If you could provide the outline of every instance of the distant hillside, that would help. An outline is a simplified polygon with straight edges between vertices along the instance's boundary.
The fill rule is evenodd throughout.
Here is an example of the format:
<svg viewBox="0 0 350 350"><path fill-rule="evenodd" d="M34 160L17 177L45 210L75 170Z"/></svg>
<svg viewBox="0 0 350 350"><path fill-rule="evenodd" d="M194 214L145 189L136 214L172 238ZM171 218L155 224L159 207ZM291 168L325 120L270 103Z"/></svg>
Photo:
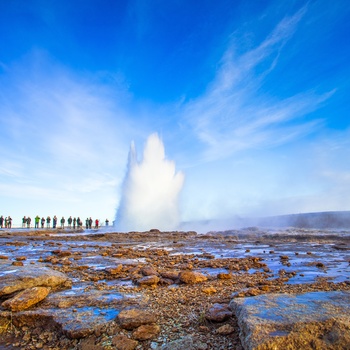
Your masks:
<svg viewBox="0 0 350 350"><path fill-rule="evenodd" d="M200 232L216 231L243 228L249 226L253 226L271 228L284 228L289 227L304 228L327 229L350 229L350 211L333 211L331 212L327 212L305 213L284 215L267 217L254 218L232 217L231 219L221 220L209 220L201 221L183 222L180 229L187 230L196 230Z"/></svg>
<svg viewBox="0 0 350 350"><path fill-rule="evenodd" d="M350 229L350 211L335 211L333 212L322 212L310 213L294 214L277 216L261 218L256 220L256 226L275 227L296 227L300 228L341 229Z"/></svg>

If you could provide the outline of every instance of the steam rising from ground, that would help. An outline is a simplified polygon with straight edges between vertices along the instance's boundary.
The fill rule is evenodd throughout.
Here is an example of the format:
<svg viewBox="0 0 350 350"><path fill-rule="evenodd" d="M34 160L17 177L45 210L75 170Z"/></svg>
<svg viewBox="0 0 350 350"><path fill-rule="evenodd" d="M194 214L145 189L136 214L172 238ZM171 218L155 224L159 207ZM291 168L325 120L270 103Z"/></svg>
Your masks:
<svg viewBox="0 0 350 350"><path fill-rule="evenodd" d="M145 146L142 160L138 161L134 142L130 147L127 172L124 181L121 200L116 216L115 225L119 231L141 231L156 228L162 230L173 230L178 227L180 218L178 201L180 192L182 188L184 180L184 175L180 172L176 173L174 161L165 160L165 155L164 146L157 134L151 134L148 139Z"/></svg>

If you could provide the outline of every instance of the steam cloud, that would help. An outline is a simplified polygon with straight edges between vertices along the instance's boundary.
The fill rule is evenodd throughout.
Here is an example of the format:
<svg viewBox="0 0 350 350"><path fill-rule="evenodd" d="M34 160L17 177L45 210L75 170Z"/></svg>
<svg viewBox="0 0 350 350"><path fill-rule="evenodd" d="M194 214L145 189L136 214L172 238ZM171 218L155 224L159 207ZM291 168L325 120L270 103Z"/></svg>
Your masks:
<svg viewBox="0 0 350 350"><path fill-rule="evenodd" d="M130 147L127 172L124 181L121 200L116 215L115 226L120 231L141 231L156 228L162 230L173 230L177 228L180 218L178 201L180 192L182 188L184 180L184 175L180 172L175 173L175 162L165 159L165 154L164 145L156 133L149 136L146 143L143 154L143 159L139 162L137 159L137 155L134 143L132 143Z"/></svg>

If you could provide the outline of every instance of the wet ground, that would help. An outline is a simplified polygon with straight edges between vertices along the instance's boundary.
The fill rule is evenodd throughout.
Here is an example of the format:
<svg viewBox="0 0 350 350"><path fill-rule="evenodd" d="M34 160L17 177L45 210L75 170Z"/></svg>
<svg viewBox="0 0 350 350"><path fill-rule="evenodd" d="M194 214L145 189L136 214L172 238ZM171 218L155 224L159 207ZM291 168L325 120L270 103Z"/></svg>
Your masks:
<svg viewBox="0 0 350 350"><path fill-rule="evenodd" d="M191 318L200 318L199 304L206 305L213 301L228 301L236 293L244 293L255 288L264 293L294 290L319 290L326 289L339 290L350 289L350 231L330 231L291 229L282 231L251 228L247 229L199 234L192 232L170 232L166 233L153 230L149 232L119 233L96 231L86 231L72 232L65 230L0 230L0 279L3 274L16 273L16 267L12 263L21 261L24 265L47 266L65 273L72 279L72 288L52 293L40 305L40 311L48 313L53 312L67 333L76 327L89 327L89 324L111 322L125 305L136 303L152 306L155 298L168 298L165 293L178 295L179 303L187 303L186 294L194 291L176 281L150 288L141 288L137 282L140 277L140 268L151 264L160 274L165 272L189 270L201 272L209 278L205 285L213 285L218 292L210 297L202 293L196 306L190 309L193 314L182 315L182 329L171 335L166 335L168 325L153 343L141 343L140 349L153 347L164 344L178 335L186 333L186 324L191 324L195 329L204 325L197 322L193 326ZM239 348L239 340L233 336L233 340L221 338L222 348ZM225 281L218 281L218 274L230 274L235 278ZM167 324L166 312L160 312L163 324ZM123 268L116 274L110 272L119 266ZM79 342L70 344L72 349L79 348ZM106 350L109 343L105 341Z"/></svg>

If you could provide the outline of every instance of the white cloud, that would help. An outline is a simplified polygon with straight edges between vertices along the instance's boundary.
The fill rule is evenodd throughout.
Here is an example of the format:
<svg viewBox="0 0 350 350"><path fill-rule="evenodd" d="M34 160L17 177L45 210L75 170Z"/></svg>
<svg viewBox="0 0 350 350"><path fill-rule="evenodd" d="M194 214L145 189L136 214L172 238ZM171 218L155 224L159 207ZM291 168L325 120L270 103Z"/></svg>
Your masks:
<svg viewBox="0 0 350 350"><path fill-rule="evenodd" d="M260 147L270 147L285 143L314 131L322 124L322 120L305 121L303 117L318 108L332 95L334 91L318 95L312 91L303 92L281 100L262 94L260 89L266 76L274 68L283 47L293 34L306 11L306 6L292 16L284 18L275 28L267 38L256 47L240 55L234 52L235 43L228 49L216 77L204 95L190 102L184 106L183 118L190 124L199 140L203 142L206 148L204 160L209 161L227 157L238 151ZM257 68L263 63L268 67L259 73Z"/></svg>

